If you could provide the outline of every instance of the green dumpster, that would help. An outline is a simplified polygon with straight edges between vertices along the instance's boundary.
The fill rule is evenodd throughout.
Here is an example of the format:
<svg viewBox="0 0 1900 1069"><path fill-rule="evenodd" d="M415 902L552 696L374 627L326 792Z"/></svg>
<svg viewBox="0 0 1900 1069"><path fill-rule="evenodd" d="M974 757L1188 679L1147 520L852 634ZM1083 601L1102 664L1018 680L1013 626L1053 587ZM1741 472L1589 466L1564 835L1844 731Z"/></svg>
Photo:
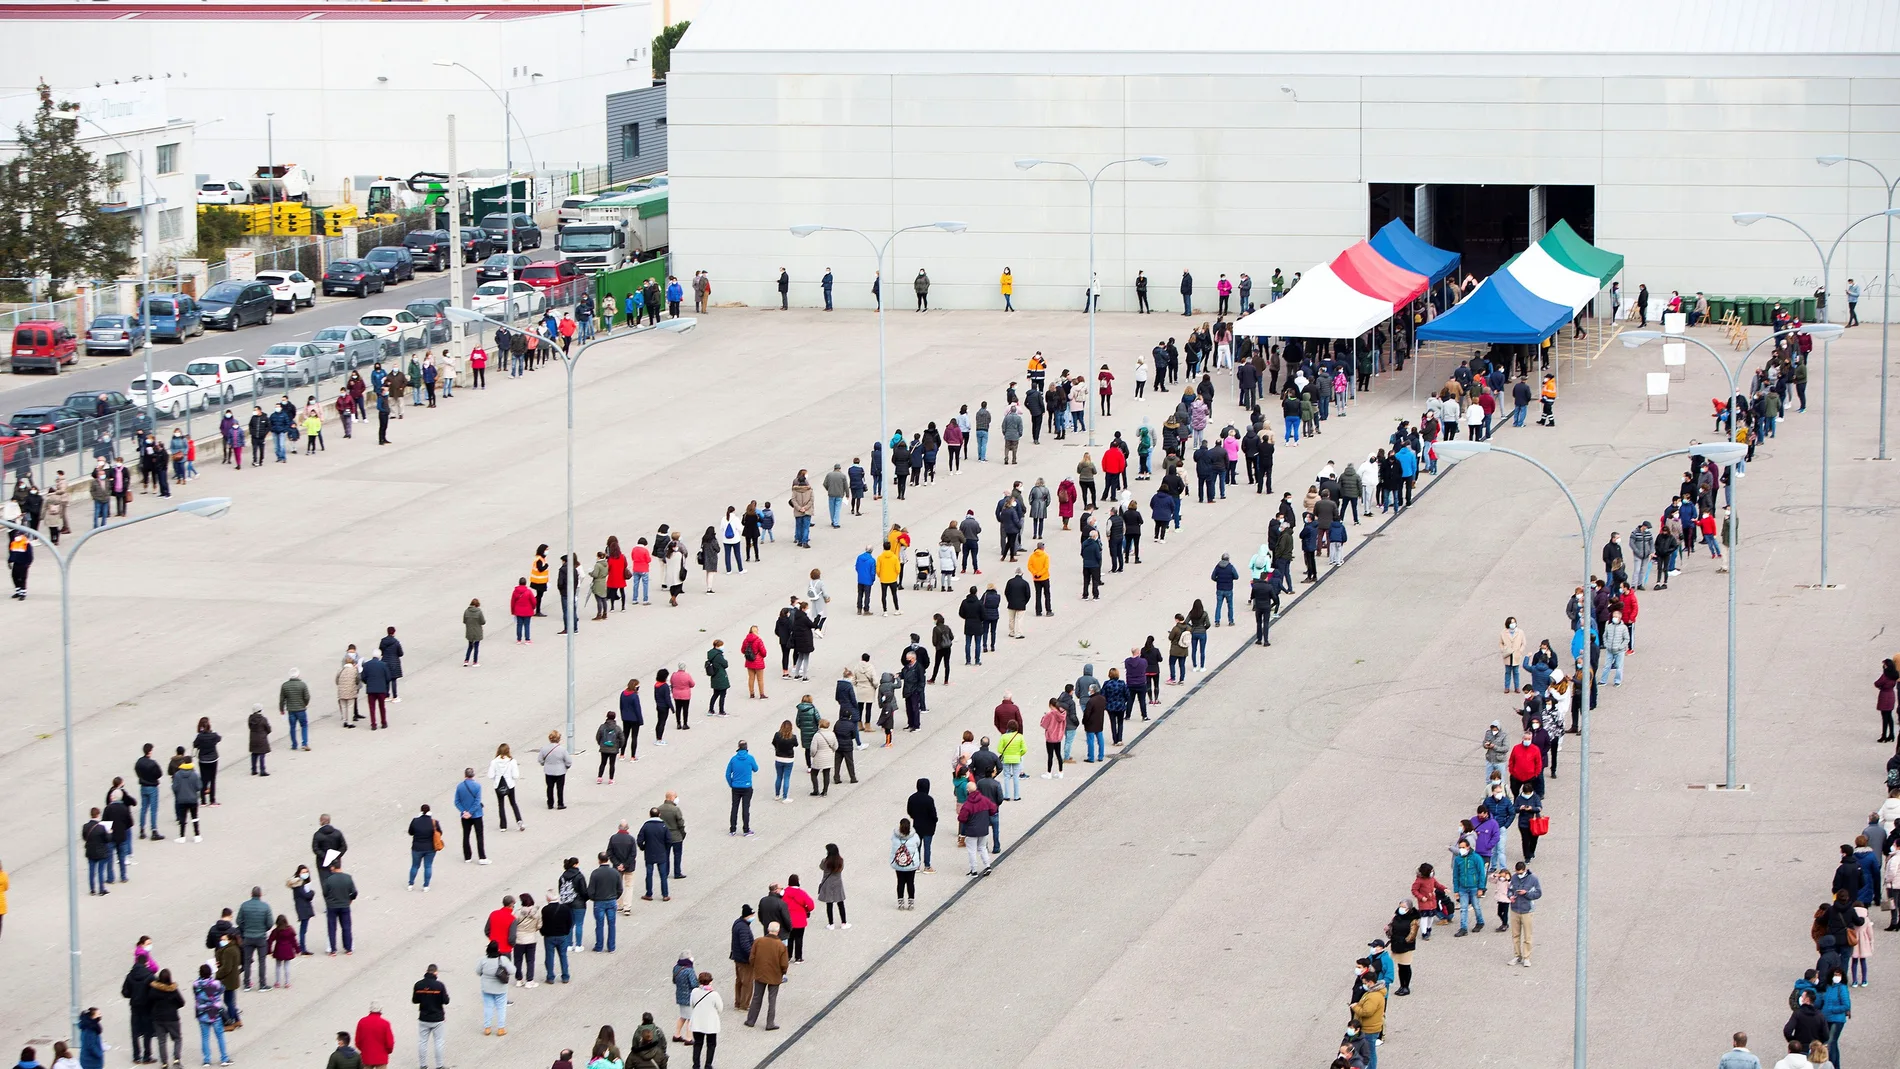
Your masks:
<svg viewBox="0 0 1900 1069"><path fill-rule="evenodd" d="M1805 323L1818 322L1817 300L1813 297L1795 298L1790 304L1798 302L1799 310L1798 317Z"/></svg>
<svg viewBox="0 0 1900 1069"><path fill-rule="evenodd" d="M1766 320L1766 306L1763 298L1756 296L1752 296L1743 299L1745 303L1746 313L1743 317L1747 325L1762 325Z"/></svg>
<svg viewBox="0 0 1900 1069"><path fill-rule="evenodd" d="M1724 319L1731 304L1729 298L1718 296L1708 296L1708 300L1711 320L1719 323Z"/></svg>

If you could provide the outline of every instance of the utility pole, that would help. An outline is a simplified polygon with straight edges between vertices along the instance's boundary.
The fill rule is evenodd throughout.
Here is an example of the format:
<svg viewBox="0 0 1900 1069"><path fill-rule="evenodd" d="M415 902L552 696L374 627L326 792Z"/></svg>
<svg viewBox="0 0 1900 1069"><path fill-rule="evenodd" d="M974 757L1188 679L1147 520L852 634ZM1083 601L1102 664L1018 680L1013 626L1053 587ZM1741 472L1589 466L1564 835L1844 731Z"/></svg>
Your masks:
<svg viewBox="0 0 1900 1069"><path fill-rule="evenodd" d="M457 177L457 136L455 115L451 114L447 117L448 157L447 210L451 248L449 259L449 299L452 307L463 307L462 294L463 270L461 228L459 217L459 181ZM450 346L454 347L455 322L451 319L451 333Z"/></svg>

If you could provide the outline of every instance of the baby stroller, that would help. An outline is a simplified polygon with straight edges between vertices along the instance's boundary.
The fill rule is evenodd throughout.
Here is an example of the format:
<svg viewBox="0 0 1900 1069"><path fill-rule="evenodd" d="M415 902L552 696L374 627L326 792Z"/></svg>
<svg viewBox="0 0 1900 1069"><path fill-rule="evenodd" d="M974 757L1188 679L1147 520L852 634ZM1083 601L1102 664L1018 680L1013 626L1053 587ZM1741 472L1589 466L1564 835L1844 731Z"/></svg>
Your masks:
<svg viewBox="0 0 1900 1069"><path fill-rule="evenodd" d="M958 555L957 548L948 544L940 544L937 550L938 589L942 591L952 591L958 571Z"/></svg>
<svg viewBox="0 0 1900 1069"><path fill-rule="evenodd" d="M932 551L927 548L919 548L914 552L913 570L914 578L913 589L918 590L924 589L931 584L935 566L935 559Z"/></svg>

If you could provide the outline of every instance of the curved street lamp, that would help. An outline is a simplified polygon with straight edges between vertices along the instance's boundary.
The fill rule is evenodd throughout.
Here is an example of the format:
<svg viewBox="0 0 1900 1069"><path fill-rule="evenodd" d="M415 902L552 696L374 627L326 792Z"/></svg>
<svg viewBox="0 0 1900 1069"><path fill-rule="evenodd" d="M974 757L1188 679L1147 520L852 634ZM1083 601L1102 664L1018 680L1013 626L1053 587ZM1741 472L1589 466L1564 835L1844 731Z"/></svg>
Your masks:
<svg viewBox="0 0 1900 1069"><path fill-rule="evenodd" d="M1745 455L1747 447L1733 442L1706 444L1664 451L1642 460L1619 476L1606 492L1588 519L1571 488L1549 467L1532 456L1485 441L1457 440L1437 443L1434 447L1441 459L1454 463L1475 456L1494 454L1513 457L1533 465L1557 485L1574 511L1582 538L1582 585L1587 591L1593 564L1592 548L1598 524L1615 493L1629 479L1651 464L1672 457L1696 453L1721 463L1731 463ZM1579 760L1578 868L1573 1041L1573 1069L1587 1069L1588 950L1588 903L1590 864L1590 745L1591 723L1587 690L1580 693L1584 710L1579 719L1582 751ZM1591 672L1592 678L1586 681L1579 672L1578 687L1594 686L1594 674L1590 667L1591 628L1584 626L1583 672Z"/></svg>

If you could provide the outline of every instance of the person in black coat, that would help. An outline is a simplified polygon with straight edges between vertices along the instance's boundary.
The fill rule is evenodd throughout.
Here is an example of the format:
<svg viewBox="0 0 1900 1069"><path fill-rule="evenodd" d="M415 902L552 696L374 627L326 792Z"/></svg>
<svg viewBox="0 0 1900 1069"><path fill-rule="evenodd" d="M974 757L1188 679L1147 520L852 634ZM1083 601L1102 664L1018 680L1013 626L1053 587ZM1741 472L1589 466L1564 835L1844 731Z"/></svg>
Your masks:
<svg viewBox="0 0 1900 1069"><path fill-rule="evenodd" d="M1013 638L1025 637L1018 630L1017 623L1020 613L1028 608L1032 595L1032 588L1024 575L1023 571L1020 567L1014 576L1006 582L1003 593L1003 601L1010 614L1008 634Z"/></svg>
<svg viewBox="0 0 1900 1069"><path fill-rule="evenodd" d="M403 677L402 660L404 652L401 642L395 637L396 628L392 626L387 628L385 637L379 642L379 651L389 670L389 701L400 703L398 680Z"/></svg>
<svg viewBox="0 0 1900 1069"><path fill-rule="evenodd" d="M121 996L128 1001L134 1064L152 1063L152 1038L155 1032L152 1019L153 992L150 986L157 975L149 966L143 956L137 956L121 984Z"/></svg>
<svg viewBox="0 0 1900 1069"><path fill-rule="evenodd" d="M796 606L795 597L792 604L782 608L774 624L774 633L781 652L781 678L790 678L790 669L793 650L791 618Z"/></svg>
<svg viewBox="0 0 1900 1069"><path fill-rule="evenodd" d="M964 638L964 654L966 666L981 664L981 657L985 644L986 626L983 619L983 612L976 585L972 585L958 607L957 614L961 621L961 632Z"/></svg>
<svg viewBox="0 0 1900 1069"><path fill-rule="evenodd" d="M930 791L930 782L928 778L921 778L916 781L917 790L907 800L906 811L921 842L921 859L924 872L934 872L931 862L931 843L939 822L938 810Z"/></svg>
<svg viewBox="0 0 1900 1069"><path fill-rule="evenodd" d="M807 603L799 602L791 611L788 618L788 630L793 659L793 676L798 679L809 680L809 658L814 649L814 622L807 610Z"/></svg>
<svg viewBox="0 0 1900 1069"><path fill-rule="evenodd" d="M984 635L988 651L995 652L998 626L1001 618L1002 599L992 583L981 597L980 602L985 630Z"/></svg>
<svg viewBox="0 0 1900 1069"><path fill-rule="evenodd" d="M921 713L924 708L924 696L925 682L924 667L917 654L907 651L900 674L905 704L908 731L918 731L921 726Z"/></svg>

